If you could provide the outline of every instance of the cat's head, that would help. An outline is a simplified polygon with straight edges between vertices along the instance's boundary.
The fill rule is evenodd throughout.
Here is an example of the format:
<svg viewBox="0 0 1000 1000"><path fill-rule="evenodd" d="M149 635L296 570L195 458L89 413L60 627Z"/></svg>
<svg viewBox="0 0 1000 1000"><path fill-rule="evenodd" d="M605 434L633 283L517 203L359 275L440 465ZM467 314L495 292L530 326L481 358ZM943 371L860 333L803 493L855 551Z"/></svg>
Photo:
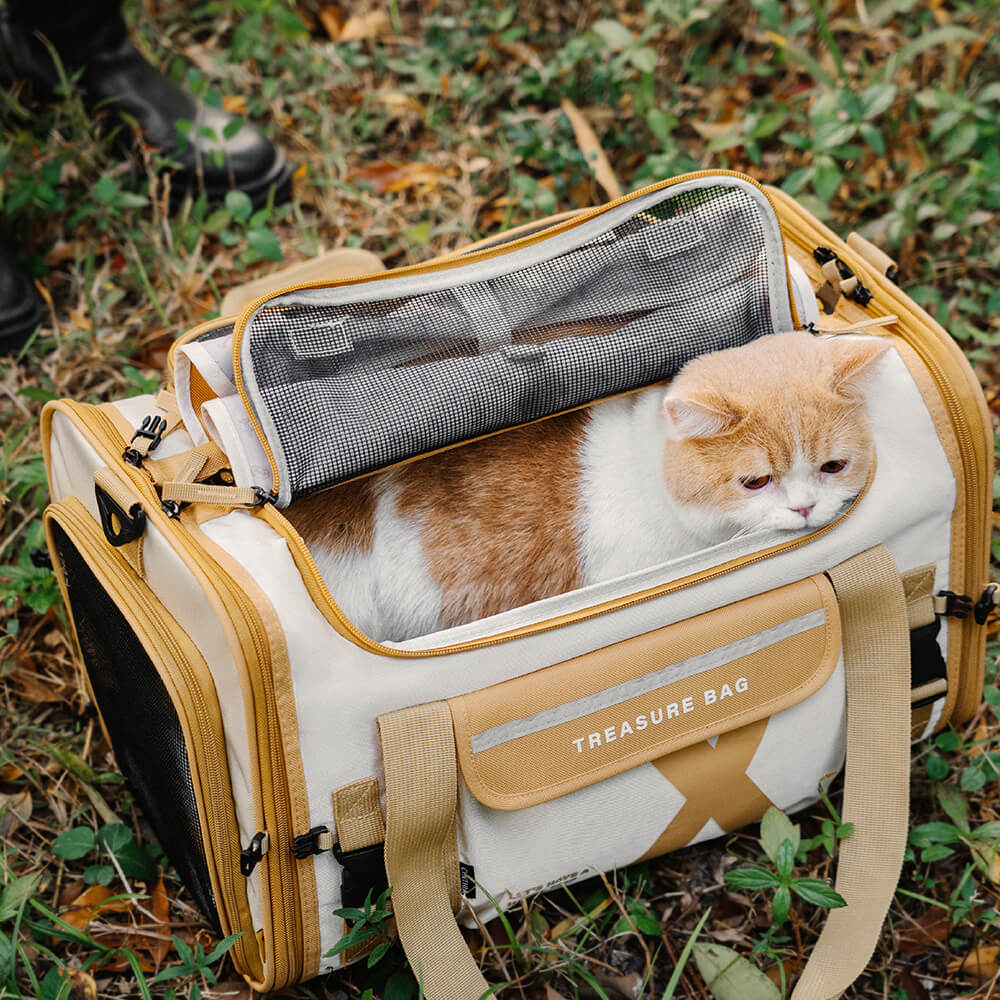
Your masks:
<svg viewBox="0 0 1000 1000"><path fill-rule="evenodd" d="M663 455L667 489L703 534L725 536L748 531L815 529L835 519L862 490L871 472L875 450L862 390L887 346L879 340L820 339L803 331L765 336L745 346L704 355L687 364L670 385L663 402L667 438Z"/></svg>

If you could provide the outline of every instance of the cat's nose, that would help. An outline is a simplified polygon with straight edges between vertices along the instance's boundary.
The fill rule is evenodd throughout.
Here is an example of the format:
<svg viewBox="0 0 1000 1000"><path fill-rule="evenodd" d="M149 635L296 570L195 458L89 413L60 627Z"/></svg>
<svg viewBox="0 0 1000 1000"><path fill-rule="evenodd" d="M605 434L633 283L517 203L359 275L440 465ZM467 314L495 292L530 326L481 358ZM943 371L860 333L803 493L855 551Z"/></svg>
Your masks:
<svg viewBox="0 0 1000 1000"><path fill-rule="evenodd" d="M802 517L806 520L816 504L809 504L811 505L791 508L790 509L802 515Z"/></svg>

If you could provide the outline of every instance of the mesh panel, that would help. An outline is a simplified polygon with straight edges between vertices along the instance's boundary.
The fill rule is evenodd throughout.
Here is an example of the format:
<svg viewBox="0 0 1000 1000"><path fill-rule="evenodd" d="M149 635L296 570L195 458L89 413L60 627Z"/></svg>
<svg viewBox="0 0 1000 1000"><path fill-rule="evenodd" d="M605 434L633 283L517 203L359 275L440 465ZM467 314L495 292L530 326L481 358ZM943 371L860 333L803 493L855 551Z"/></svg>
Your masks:
<svg viewBox="0 0 1000 1000"><path fill-rule="evenodd" d="M200 909L221 935L216 903L212 890L184 738L174 705L150 658L129 625L61 527L56 522L52 529L88 678L113 744L116 760L149 824Z"/></svg>
<svg viewBox="0 0 1000 1000"><path fill-rule="evenodd" d="M457 271L454 287L377 302L329 305L306 291L257 311L248 329L249 383L255 386L283 476L283 499L297 497L431 450L523 423L670 377L692 356L742 344L773 331L768 296L768 248L759 203L741 188L715 186L676 194L561 255L480 281L462 283Z"/></svg>

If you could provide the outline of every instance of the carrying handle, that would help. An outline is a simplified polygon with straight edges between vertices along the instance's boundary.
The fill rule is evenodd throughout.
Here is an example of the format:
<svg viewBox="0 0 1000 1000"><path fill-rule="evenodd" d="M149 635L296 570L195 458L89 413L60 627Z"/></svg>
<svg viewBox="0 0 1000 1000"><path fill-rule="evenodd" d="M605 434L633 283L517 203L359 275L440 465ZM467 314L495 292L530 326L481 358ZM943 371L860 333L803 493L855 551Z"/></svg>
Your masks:
<svg viewBox="0 0 1000 1000"><path fill-rule="evenodd" d="M837 594L842 621L848 721L843 820L854 825L852 836L842 841L835 887L849 905L831 912L791 1000L837 1000L864 969L874 951L900 875L908 828L910 748L910 668L906 602L901 581L888 550L880 544L827 572ZM449 897L457 870L456 833L457 766L453 729L447 702L433 702L378 717L384 764L387 807L386 865L400 940L427 1000L477 1000L496 989L487 983L459 932Z"/></svg>

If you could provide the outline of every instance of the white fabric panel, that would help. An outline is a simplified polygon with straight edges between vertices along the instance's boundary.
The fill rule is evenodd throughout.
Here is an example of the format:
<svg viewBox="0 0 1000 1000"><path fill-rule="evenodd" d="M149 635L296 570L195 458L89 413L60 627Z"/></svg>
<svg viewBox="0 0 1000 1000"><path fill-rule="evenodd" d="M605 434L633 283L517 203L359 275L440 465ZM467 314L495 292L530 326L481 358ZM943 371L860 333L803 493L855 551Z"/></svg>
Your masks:
<svg viewBox="0 0 1000 1000"><path fill-rule="evenodd" d="M235 483L239 487L259 486L270 492L273 488L273 472L265 452L253 427L249 416L239 397L229 397L211 400L202 406L202 421L212 439L228 457Z"/></svg>
<svg viewBox="0 0 1000 1000"><path fill-rule="evenodd" d="M97 453L85 439L78 433L70 420L64 413L57 411L53 416L51 427L50 452L50 495L53 502L72 496L78 497L96 521L100 520L93 484L93 473L104 465Z"/></svg>
<svg viewBox="0 0 1000 1000"><path fill-rule="evenodd" d="M460 780L460 855L474 866L476 880L505 908L519 895L576 872L566 884L581 880L640 857L653 844L685 803L684 797L649 763L547 803L516 811L495 811L479 803ZM494 908L481 890L469 904L484 921L489 920Z"/></svg>
<svg viewBox="0 0 1000 1000"><path fill-rule="evenodd" d="M826 775L839 771L843 764L846 744L846 703L844 666L841 658L835 671L819 691L804 702L776 714L769 721L763 738L746 773L768 798L785 811L794 812L817 800L821 779Z"/></svg>

